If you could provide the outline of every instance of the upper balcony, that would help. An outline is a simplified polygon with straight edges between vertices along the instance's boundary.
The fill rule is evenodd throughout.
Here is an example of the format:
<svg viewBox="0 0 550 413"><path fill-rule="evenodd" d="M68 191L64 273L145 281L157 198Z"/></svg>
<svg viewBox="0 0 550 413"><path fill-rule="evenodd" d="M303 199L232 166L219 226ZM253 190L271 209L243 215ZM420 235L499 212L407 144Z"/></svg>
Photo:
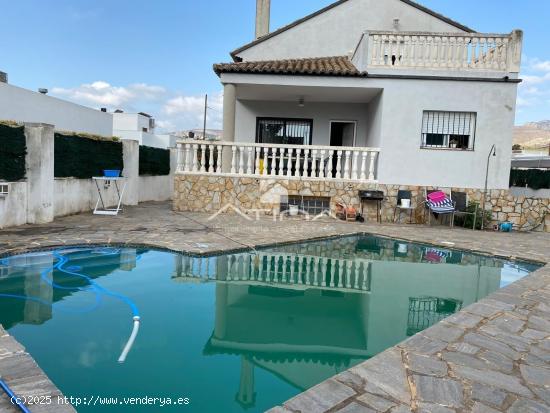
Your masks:
<svg viewBox="0 0 550 413"><path fill-rule="evenodd" d="M520 70L522 45L522 33L519 29L509 34L453 33L409 32L371 31L364 33L352 57L352 61L359 70L367 71L371 74L424 74L428 72L433 75L471 77L502 77L517 78Z"/></svg>

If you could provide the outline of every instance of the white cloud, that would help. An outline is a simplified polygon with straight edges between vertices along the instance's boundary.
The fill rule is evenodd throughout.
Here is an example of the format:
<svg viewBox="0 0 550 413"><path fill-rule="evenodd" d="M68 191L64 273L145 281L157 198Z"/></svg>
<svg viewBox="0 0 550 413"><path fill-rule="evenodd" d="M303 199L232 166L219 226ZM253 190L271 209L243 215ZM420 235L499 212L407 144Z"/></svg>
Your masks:
<svg viewBox="0 0 550 413"><path fill-rule="evenodd" d="M549 72L550 74L550 61L541 61L537 59L535 59L535 60L531 62L532 68L535 70L546 72Z"/></svg>
<svg viewBox="0 0 550 413"><path fill-rule="evenodd" d="M193 125L189 129L201 127L203 123L204 111L204 96L193 96L177 95L166 102L162 109L162 114L169 119L177 119L179 124ZM222 122L223 95L218 93L210 96L209 95L207 117L207 127L210 129L220 129Z"/></svg>
<svg viewBox="0 0 550 413"><path fill-rule="evenodd" d="M144 111L153 115L156 119L156 123L159 131L176 131L197 128L203 126L204 96L196 95L187 95L167 90L162 86L143 83L136 83L123 86L116 86L102 80L98 80L71 88L55 87L51 90L51 94L77 103L96 108L105 107L110 111L121 109L128 112L137 112ZM212 129L221 129L222 117L222 94L218 92L209 96L207 119L207 128Z"/></svg>
<svg viewBox="0 0 550 413"><path fill-rule="evenodd" d="M550 115L550 61L533 58L524 57L523 62L521 76L522 82L519 86L517 104L519 109L518 112L517 123L521 124L528 121L548 119Z"/></svg>
<svg viewBox="0 0 550 413"><path fill-rule="evenodd" d="M164 88L157 86L150 86L142 83L129 85L125 87L112 85L107 82L99 80L89 84L83 84L74 88L68 88L54 87L50 93L86 105L99 106L104 106L110 109L115 109L121 106L131 104L144 99L149 100L160 98L165 92Z"/></svg>

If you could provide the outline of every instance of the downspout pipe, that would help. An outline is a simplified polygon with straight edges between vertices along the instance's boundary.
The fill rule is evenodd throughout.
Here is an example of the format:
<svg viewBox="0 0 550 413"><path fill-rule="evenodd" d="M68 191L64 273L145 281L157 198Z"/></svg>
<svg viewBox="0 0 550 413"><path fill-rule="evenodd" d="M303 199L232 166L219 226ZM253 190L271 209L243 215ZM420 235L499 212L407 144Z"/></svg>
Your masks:
<svg viewBox="0 0 550 413"><path fill-rule="evenodd" d="M13 405L18 407L20 411L24 412L25 413L31 413L29 409L24 405L20 398L15 395L15 394L7 384L2 378L2 376L0 376L0 386L8 396L10 399L10 401Z"/></svg>

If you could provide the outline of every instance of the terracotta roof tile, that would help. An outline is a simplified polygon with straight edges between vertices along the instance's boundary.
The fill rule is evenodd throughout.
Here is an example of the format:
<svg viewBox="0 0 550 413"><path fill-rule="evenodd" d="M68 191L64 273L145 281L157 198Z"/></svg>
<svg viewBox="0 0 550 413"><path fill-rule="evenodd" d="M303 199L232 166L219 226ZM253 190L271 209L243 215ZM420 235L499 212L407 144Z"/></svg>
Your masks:
<svg viewBox="0 0 550 413"><path fill-rule="evenodd" d="M277 60L240 62L215 64L213 67L216 74L228 73L267 74L292 75L342 76L354 77L365 76L367 72L360 72L346 56L335 56L331 57L323 57L300 59Z"/></svg>

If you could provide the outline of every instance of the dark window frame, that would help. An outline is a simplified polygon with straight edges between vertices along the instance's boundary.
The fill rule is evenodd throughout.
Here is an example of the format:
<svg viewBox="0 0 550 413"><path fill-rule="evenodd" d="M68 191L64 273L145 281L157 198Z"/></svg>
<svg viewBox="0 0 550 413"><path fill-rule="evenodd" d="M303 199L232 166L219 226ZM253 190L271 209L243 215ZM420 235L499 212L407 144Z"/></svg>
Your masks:
<svg viewBox="0 0 550 413"><path fill-rule="evenodd" d="M454 111L432 110L423 110L422 115L420 148L430 150L442 150L463 151L467 151L471 152L475 151L475 141L479 116L478 112L468 111ZM427 135L439 135L438 131L426 132L424 130L424 121L426 114L437 114L437 116L442 115L444 119L445 114L448 114L453 117L453 123L457 115L468 115L470 126L470 135L459 135L453 131L442 135L449 135L447 145L427 145ZM451 140L454 138L458 138L459 143L461 141L460 137L468 142L468 147L461 147L451 148Z"/></svg>
<svg viewBox="0 0 550 413"><path fill-rule="evenodd" d="M303 144L304 146L308 145L312 145L313 129L313 119L309 118L298 118L276 117L256 117L256 124L255 143L261 144L265 142L260 142L260 123L263 121L275 121L284 122L284 129L286 135L286 122L305 122L309 123L309 134L308 141Z"/></svg>

